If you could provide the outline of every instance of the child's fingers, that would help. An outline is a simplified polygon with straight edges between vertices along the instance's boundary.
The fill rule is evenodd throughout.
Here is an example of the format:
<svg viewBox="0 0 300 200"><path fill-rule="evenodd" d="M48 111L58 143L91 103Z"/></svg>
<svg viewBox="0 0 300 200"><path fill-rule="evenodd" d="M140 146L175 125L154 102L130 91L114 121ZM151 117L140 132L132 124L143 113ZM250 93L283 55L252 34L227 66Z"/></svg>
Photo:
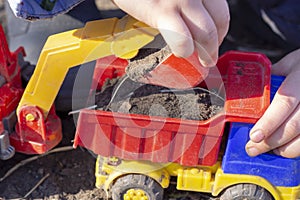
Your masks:
<svg viewBox="0 0 300 200"><path fill-rule="evenodd" d="M212 18L216 27L217 27L218 35L218 39L219 45L221 44L227 33L229 28L230 17L228 4L227 1L223 0L203 0L203 2L204 6Z"/></svg>
<svg viewBox="0 0 300 200"><path fill-rule="evenodd" d="M291 158L295 158L300 156L300 134L299 132L298 136L288 143L274 150L274 153L278 155L280 155L284 157Z"/></svg>
<svg viewBox="0 0 300 200"><path fill-rule="evenodd" d="M218 47L219 49L218 40L219 42L218 35L218 31L216 26L212 18L206 9L201 1L190 1L182 1L181 6L181 15L193 38L195 47L198 53L200 61L203 66L208 67L215 66L218 58Z"/></svg>
<svg viewBox="0 0 300 200"><path fill-rule="evenodd" d="M262 118L262 121L258 125L253 127L254 132L250 132L250 138L251 140L247 143L246 148L247 153L251 156L255 156L279 147L284 146L292 141L299 136L300 130L300 105L298 104L295 109L289 106L285 107L286 111L289 112L292 110L291 114L286 115L289 116L285 121L281 123L282 120L285 119L285 112L283 109L280 113L280 108L277 111L277 115L270 117L270 115L265 118ZM263 134L261 135L258 134L259 130L261 130L260 134ZM280 104L275 104L280 107ZM273 111L276 112L276 110ZM287 150L284 151L287 152Z"/></svg>
<svg viewBox="0 0 300 200"><path fill-rule="evenodd" d="M158 22L157 20L157 27L162 35L167 44L169 45L172 51L176 56L181 57L187 57L191 55L194 51L193 37L192 36L189 29L186 25L179 13L174 12L172 13L169 12L162 16Z"/></svg>

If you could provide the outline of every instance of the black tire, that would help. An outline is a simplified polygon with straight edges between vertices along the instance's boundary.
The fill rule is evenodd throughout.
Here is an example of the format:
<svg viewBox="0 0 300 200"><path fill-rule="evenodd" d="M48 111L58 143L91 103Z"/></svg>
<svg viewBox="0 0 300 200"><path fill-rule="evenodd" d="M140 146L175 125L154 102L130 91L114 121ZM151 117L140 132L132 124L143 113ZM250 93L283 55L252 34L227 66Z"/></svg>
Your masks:
<svg viewBox="0 0 300 200"><path fill-rule="evenodd" d="M259 186L252 184L237 184L239 185L235 185L226 189L222 195L221 194L220 200L273 200L273 198L269 192L265 189Z"/></svg>
<svg viewBox="0 0 300 200"><path fill-rule="evenodd" d="M134 174L129 174L117 179L111 189L112 197L113 200L124 200L123 196L127 194L129 190L141 191L146 195L148 200L163 200L163 193L164 191L162 187L156 181L151 178L144 175Z"/></svg>

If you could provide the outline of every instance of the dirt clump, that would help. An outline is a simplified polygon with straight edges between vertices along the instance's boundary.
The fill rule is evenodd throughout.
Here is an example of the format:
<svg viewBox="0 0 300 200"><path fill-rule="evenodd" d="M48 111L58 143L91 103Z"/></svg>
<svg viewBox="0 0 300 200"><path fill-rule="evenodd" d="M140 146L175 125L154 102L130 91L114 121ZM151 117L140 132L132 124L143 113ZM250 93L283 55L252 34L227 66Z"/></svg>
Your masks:
<svg viewBox="0 0 300 200"><path fill-rule="evenodd" d="M126 73L132 80L137 81L141 78L148 76L148 73L153 70L157 66L166 59L172 54L170 47L168 46L164 40L161 35L157 35L153 41L141 49L139 51L137 55L133 58L129 60L129 64L126 68Z"/></svg>

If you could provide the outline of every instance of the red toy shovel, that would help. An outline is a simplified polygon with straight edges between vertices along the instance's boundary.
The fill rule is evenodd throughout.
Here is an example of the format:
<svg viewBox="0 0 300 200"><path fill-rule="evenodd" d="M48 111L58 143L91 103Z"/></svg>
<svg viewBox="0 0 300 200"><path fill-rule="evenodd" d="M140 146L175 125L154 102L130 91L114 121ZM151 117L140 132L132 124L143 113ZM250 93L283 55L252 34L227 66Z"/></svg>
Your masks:
<svg viewBox="0 0 300 200"><path fill-rule="evenodd" d="M204 80L208 73L208 68L205 68L201 65L196 52L195 51L192 55L187 58L181 58L177 57L173 54L171 54L161 62L153 69L144 73L144 75L139 77L136 81L144 83L158 85L170 88L184 89L193 87L197 85ZM132 78L128 72L130 78Z"/></svg>

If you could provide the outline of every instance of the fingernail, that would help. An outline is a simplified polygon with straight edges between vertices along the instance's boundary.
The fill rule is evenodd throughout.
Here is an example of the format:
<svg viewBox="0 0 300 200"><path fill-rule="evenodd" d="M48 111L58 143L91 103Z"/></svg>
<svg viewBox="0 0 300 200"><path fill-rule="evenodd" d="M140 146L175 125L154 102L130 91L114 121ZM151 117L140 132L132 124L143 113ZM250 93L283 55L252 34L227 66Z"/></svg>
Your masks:
<svg viewBox="0 0 300 200"><path fill-rule="evenodd" d="M248 155L252 157L259 155L259 152L257 148L253 147L247 147L246 150Z"/></svg>
<svg viewBox="0 0 300 200"><path fill-rule="evenodd" d="M251 141L256 142L254 143L258 143L261 142L264 138L265 137L262 131L261 130L257 130L255 131L251 133L250 132L250 137Z"/></svg>
<svg viewBox="0 0 300 200"><path fill-rule="evenodd" d="M211 67L216 66L216 62L214 62L214 61L210 59L211 60L207 60L201 59L199 56L199 60L202 66L205 67Z"/></svg>

